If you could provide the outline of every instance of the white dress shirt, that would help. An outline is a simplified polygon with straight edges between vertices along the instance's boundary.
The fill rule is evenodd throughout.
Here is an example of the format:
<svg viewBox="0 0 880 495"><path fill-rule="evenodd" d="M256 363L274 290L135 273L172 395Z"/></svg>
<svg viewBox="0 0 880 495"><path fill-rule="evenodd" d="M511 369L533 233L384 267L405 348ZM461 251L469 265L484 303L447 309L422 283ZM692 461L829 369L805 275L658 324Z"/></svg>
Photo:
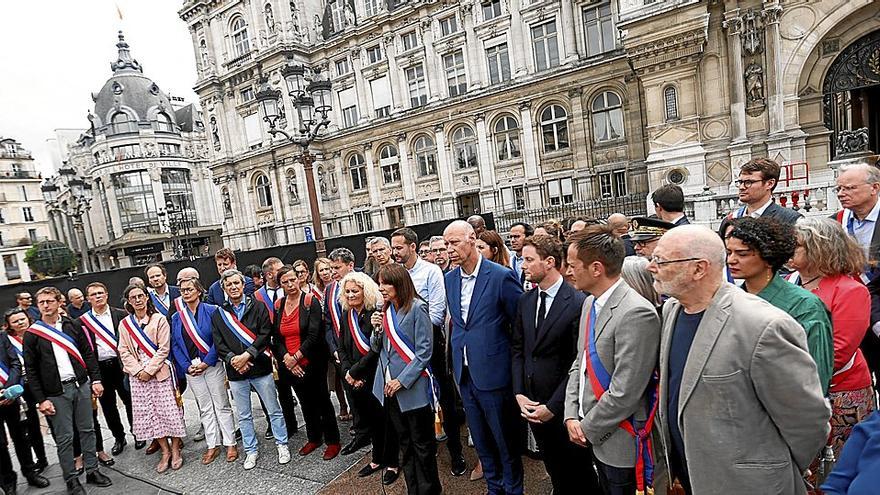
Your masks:
<svg viewBox="0 0 880 495"><path fill-rule="evenodd" d="M53 351L59 374L60 380L63 382L71 379L75 379L76 377L68 352L58 344L52 343ZM52 326L59 331L63 333L61 320L60 319Z"/></svg>
<svg viewBox="0 0 880 495"><path fill-rule="evenodd" d="M271 302L275 303L274 302L283 298L285 294L284 289L280 287L272 288L267 285L266 284L265 288ZM305 289L310 289L310 286Z"/></svg>
<svg viewBox="0 0 880 495"><path fill-rule="evenodd" d="M97 358L99 362L118 357L117 353L107 344L101 339L93 335L91 337L96 346L97 352ZM118 337L118 331L113 325L109 304L102 315L97 313L93 310L92 315L112 333Z"/></svg>
<svg viewBox="0 0 880 495"><path fill-rule="evenodd" d="M480 270L483 258L480 254L472 274L465 274L463 267L460 267L461 281L461 297L460 299L462 320L467 323L471 301L476 282L477 276ZM466 345L463 349L463 355L464 365L468 366L467 351Z"/></svg>
<svg viewBox="0 0 880 495"><path fill-rule="evenodd" d="M435 264L423 260L417 257L412 269L407 269L410 275L413 283L419 296L428 303L428 311L432 324L439 327L443 327L445 316L445 308L446 302L444 277L441 269Z"/></svg>
<svg viewBox="0 0 880 495"><path fill-rule="evenodd" d="M535 322L537 330L538 309L540 311L541 299L540 295L542 292L546 294L545 303L545 311L544 318L548 314L556 295L562 284L564 282L563 277L560 276L558 280L545 291L539 288L538 289L538 297L536 303L536 320Z"/></svg>
<svg viewBox="0 0 880 495"><path fill-rule="evenodd" d="M751 213L750 216L754 218L758 218L762 216L767 208L772 204L772 197L768 199L768 200L765 204Z"/></svg>
<svg viewBox="0 0 880 495"><path fill-rule="evenodd" d="M578 396L580 417L582 418L586 415L583 409L583 399L585 384L587 378L585 374L587 369L586 364L588 358L587 353L584 349L581 365L579 381L579 392ZM596 317L597 321L601 312L611 295L624 280L620 277L616 282L598 297L594 299L594 304ZM587 344L585 340L584 346L586 350ZM586 332L586 328L580 330ZM585 334L585 339L589 336Z"/></svg>

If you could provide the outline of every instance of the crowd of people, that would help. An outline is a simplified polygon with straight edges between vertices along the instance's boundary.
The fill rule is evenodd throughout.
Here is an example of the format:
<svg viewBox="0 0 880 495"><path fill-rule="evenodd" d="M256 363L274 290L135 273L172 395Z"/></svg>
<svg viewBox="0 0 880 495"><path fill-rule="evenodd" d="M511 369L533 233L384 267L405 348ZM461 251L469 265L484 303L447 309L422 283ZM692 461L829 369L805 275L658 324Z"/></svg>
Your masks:
<svg viewBox="0 0 880 495"><path fill-rule="evenodd" d="M514 495L524 493L523 454L530 449L542 459L556 495L580 493L627 494L664 490L670 493L875 493L880 479L880 421L876 413L875 379L880 371L880 232L880 168L860 164L841 169L837 190L843 209L831 218L807 218L772 201L780 170L774 161L757 157L744 165L736 181L742 206L725 217L718 232L688 222L681 188L668 184L651 193L655 214L630 219L619 213L605 219L573 218L536 225L515 222L504 235L488 229L480 215L451 222L442 233L421 241L409 227L366 240L366 262L356 269L354 252L343 247L313 261L272 258L238 271L235 253L223 248L214 255L219 279L207 288L194 268L180 269L173 286L162 263L151 264L117 296L99 281L63 294L53 286L17 296L16 307L6 312L0 343L0 418L8 427L22 473L30 486L47 487L50 481L39 474L47 465L38 412L48 419L69 494L84 493L79 477L98 487L113 483L98 467L115 463L104 450L97 406L115 439L109 454L118 455L128 446L120 401L136 448L159 454L156 473L180 469L185 429L182 394L190 389L201 418L195 440L206 442L201 464L238 461L242 442L244 470L255 468L261 449L253 414L253 391L267 420L264 440L274 442L279 465L292 461L288 442L299 428L298 406L308 437L297 453L304 457L320 449L325 461L372 447L370 458L357 474L361 479L380 473L382 484L394 484L402 473L408 494L441 494L437 443L446 442L451 475L483 479L488 493ZM15 477L4 434L0 458L3 490L15 494ZM463 454L464 439L473 442L479 462L468 467ZM342 446L339 423L350 421L351 440Z"/></svg>

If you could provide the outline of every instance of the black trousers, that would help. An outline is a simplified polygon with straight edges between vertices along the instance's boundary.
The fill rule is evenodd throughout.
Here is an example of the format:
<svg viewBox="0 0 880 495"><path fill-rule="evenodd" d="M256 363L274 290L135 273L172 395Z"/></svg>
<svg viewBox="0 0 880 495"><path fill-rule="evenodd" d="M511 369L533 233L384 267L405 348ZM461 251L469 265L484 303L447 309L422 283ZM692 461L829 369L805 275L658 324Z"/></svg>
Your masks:
<svg viewBox="0 0 880 495"><path fill-rule="evenodd" d="M100 452L104 451L102 429L98 419L98 410L92 407L92 413L96 448L96 452ZM73 447L74 457L79 457L81 454L81 449L79 432L74 422L73 433Z"/></svg>
<svg viewBox="0 0 880 495"><path fill-rule="evenodd" d="M130 430L132 423L132 412L130 391L124 385L124 375L119 358L113 358L98 362L104 391L99 400L100 405L108 427L117 441L125 440L125 430L121 421L117 400L117 395L124 405Z"/></svg>
<svg viewBox="0 0 880 495"><path fill-rule="evenodd" d="M541 424L530 423L535 439L542 454L545 467L551 479L554 495L601 493L596 473L593 467L593 457L591 449L579 446L571 442L561 417L557 416L547 423Z"/></svg>
<svg viewBox="0 0 880 495"><path fill-rule="evenodd" d="M409 495L433 495L441 493L441 488L436 459L437 446L434 431L434 414L429 406L405 412L402 412L396 397L385 397L385 408L399 439L402 455L401 464Z"/></svg>
<svg viewBox="0 0 880 495"><path fill-rule="evenodd" d="M28 437L28 443L33 452L33 457L37 462L42 461L47 464L45 445L43 439L42 432L37 404L29 387L25 384L25 390L23 398L27 406L26 418L24 426Z"/></svg>
<svg viewBox="0 0 880 495"><path fill-rule="evenodd" d="M442 331L434 326L434 340L431 361L432 371L439 390L439 401L442 412L443 427L447 437L446 444L452 459L456 459L462 456L462 446L460 428L464 421L464 414L459 405L460 400L457 389L454 385L452 376L449 372L446 360L445 340Z"/></svg>
<svg viewBox="0 0 880 495"><path fill-rule="evenodd" d="M294 408L291 391L291 386L299 399L305 423L308 441L316 443L340 444L340 436L334 408L331 401L327 384L327 371L328 361L319 358L316 362L309 362L305 369L305 374L302 379L296 377L282 365L279 370L279 379L277 383L280 404L287 420L288 412L292 413Z"/></svg>
<svg viewBox="0 0 880 495"><path fill-rule="evenodd" d="M366 433L372 439L372 455L371 462L380 465L393 468L399 466L399 445L398 438L385 415L382 405L372 394L372 380L365 383L360 389L353 389L349 397L351 406L358 409L364 422L369 428Z"/></svg>
<svg viewBox="0 0 880 495"><path fill-rule="evenodd" d="M0 407L0 486L15 486L17 478L12 463L8 448L8 439L3 426L7 427L14 446L17 459L24 475L29 475L35 471L34 461L32 457L27 434L20 421L20 403L16 400L13 404Z"/></svg>
<svg viewBox="0 0 880 495"><path fill-rule="evenodd" d="M620 468L607 465L596 459L595 464L597 469L599 482L602 489L602 493L606 495L631 495L636 492L636 483L635 468Z"/></svg>

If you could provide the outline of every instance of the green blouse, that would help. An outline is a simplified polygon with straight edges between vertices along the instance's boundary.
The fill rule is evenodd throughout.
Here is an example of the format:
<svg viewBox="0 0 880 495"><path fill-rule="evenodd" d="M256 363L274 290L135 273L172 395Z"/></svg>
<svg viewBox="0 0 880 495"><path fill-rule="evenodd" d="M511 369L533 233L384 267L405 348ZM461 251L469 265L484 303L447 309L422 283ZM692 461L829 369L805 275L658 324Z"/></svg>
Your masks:
<svg viewBox="0 0 880 495"><path fill-rule="evenodd" d="M778 275L773 277L768 285L757 295L771 304L789 314L805 329L809 353L816 363L823 393L827 396L830 383L833 372L834 356L832 329L829 311L818 296L800 287L785 280Z"/></svg>

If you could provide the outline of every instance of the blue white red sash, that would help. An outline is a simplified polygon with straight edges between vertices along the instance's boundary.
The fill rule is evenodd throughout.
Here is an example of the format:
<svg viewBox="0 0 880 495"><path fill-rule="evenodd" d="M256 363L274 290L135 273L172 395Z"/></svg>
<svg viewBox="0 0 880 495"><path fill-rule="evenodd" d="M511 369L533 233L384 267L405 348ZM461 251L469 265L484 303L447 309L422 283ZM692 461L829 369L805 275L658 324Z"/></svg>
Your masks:
<svg viewBox="0 0 880 495"><path fill-rule="evenodd" d="M273 302L269 296L265 285L254 293L254 297L259 301L264 304L269 314L270 322L274 323L275 313L275 306Z"/></svg>
<svg viewBox="0 0 880 495"><path fill-rule="evenodd" d="M122 320L121 324L126 330L138 346L148 358L152 359L158 351L158 347L147 335L136 319L134 315L130 315Z"/></svg>
<svg viewBox="0 0 880 495"><path fill-rule="evenodd" d="M338 299L337 289L339 289L339 285L335 280L330 288L330 292L332 300L329 303L329 312L331 319L331 323L337 339L340 337L340 325L342 309Z"/></svg>
<svg viewBox="0 0 880 495"><path fill-rule="evenodd" d="M23 362L23 344L22 340L17 337L12 336L7 334L7 336L15 352L19 359Z"/></svg>
<svg viewBox="0 0 880 495"><path fill-rule="evenodd" d="M181 298L177 298L174 302L182 325L189 338L201 353L206 354L209 352L210 347L198 332L198 328L193 314L189 307Z"/></svg>
<svg viewBox="0 0 880 495"><path fill-rule="evenodd" d="M349 327L355 347L356 347L362 356L368 355L370 348L368 338L362 331L359 324L359 318L355 310L351 309L349 312Z"/></svg>
<svg viewBox="0 0 880 495"><path fill-rule="evenodd" d="M637 427L634 417L627 418L618 425L636 439L637 456L635 469L636 473L637 494L646 494L646 488L653 487L653 463L651 433L658 404L658 391L659 377L655 370L648 385L649 394L648 417L643 427ZM585 331L584 372L590 383L595 399L599 401L610 385L611 377L599 358L595 343L595 328L597 317L594 301L590 308L590 312Z"/></svg>
<svg viewBox="0 0 880 495"><path fill-rule="evenodd" d="M159 296L152 289L148 291L153 303L156 308L162 315L167 317L169 310L169 306L165 304ZM169 298L169 302L171 301L170 292L166 287L166 294Z"/></svg>
<svg viewBox="0 0 880 495"><path fill-rule="evenodd" d="M52 343L58 345L81 364L83 368L87 368L83 358L78 348L74 338L38 319L27 331L47 340Z"/></svg>
<svg viewBox="0 0 880 495"><path fill-rule="evenodd" d="M115 334L101 323L94 314L92 310L91 310L80 316L80 319L87 329L94 335L99 338L115 352L117 352L118 340Z"/></svg>
<svg viewBox="0 0 880 495"><path fill-rule="evenodd" d="M800 286L801 284L801 279L799 271L795 271L783 277L787 280L787 281L796 285Z"/></svg>
<svg viewBox="0 0 880 495"><path fill-rule="evenodd" d="M10 371L8 366L2 362L0 362L0 387L5 387L6 383L8 382L9 376Z"/></svg>
<svg viewBox="0 0 880 495"><path fill-rule="evenodd" d="M324 295L322 294L320 290L317 289L317 286L313 285L314 284L309 284L311 294L320 302L323 302Z"/></svg>
<svg viewBox="0 0 880 495"><path fill-rule="evenodd" d="M415 358L414 343L404 333L399 331L399 324L397 318L397 314L392 304L388 304L383 314L383 324L384 332L392 346L403 361L408 364ZM439 392L436 387L436 383L433 376L430 364L427 364L426 368L422 370L421 375L427 378L429 382L427 394L429 402L436 412L439 396Z"/></svg>
<svg viewBox="0 0 880 495"><path fill-rule="evenodd" d="M234 314L222 308L217 309L220 313L222 319L227 327L241 342L247 346L253 346L255 341L256 335L242 323L239 320ZM269 350L265 348L264 352L267 356L272 357Z"/></svg>

